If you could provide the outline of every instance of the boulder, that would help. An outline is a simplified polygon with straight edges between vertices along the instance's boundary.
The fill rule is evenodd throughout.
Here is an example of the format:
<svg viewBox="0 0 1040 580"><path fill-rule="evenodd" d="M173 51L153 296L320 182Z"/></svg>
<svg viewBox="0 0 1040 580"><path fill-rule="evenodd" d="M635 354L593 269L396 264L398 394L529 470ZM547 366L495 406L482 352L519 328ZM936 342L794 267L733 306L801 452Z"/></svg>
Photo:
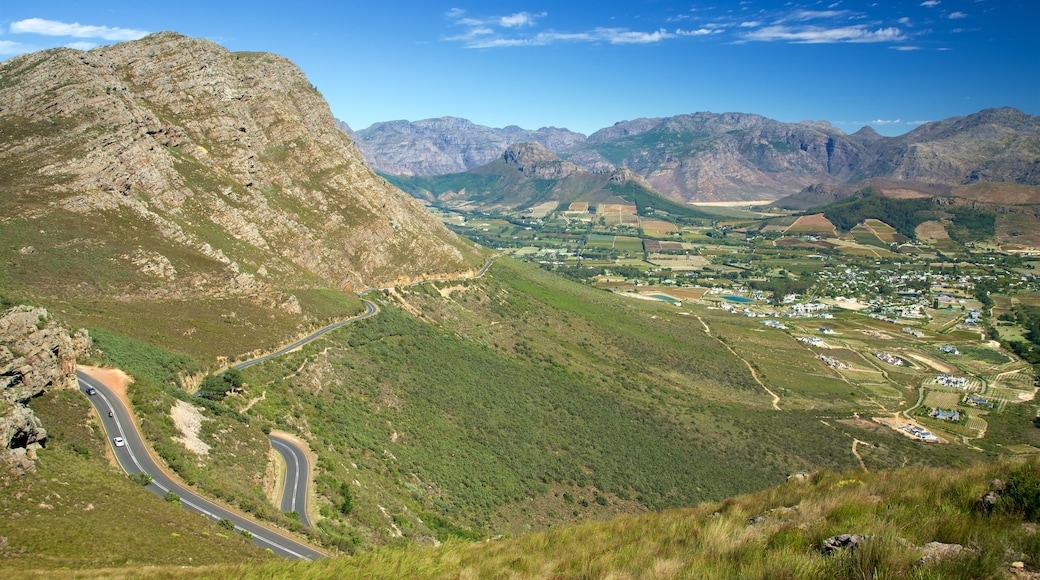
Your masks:
<svg viewBox="0 0 1040 580"><path fill-rule="evenodd" d="M832 556L836 551L847 549L852 550L867 539L867 536L858 534L841 534L825 539L821 548L821 551L824 556Z"/></svg>

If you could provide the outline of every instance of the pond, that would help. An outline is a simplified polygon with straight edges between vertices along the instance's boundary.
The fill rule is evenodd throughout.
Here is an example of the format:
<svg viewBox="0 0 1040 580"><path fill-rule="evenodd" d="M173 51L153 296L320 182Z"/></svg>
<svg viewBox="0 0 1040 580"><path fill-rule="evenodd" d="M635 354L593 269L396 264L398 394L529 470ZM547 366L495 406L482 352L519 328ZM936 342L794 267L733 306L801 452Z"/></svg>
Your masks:
<svg viewBox="0 0 1040 580"><path fill-rule="evenodd" d="M670 302L674 304L681 305L681 301L678 300L670 296L659 294L653 294L648 296L660 300L661 300Z"/></svg>
<svg viewBox="0 0 1040 580"><path fill-rule="evenodd" d="M723 299L730 302L743 303L750 303L754 301L749 298L738 296L722 296Z"/></svg>

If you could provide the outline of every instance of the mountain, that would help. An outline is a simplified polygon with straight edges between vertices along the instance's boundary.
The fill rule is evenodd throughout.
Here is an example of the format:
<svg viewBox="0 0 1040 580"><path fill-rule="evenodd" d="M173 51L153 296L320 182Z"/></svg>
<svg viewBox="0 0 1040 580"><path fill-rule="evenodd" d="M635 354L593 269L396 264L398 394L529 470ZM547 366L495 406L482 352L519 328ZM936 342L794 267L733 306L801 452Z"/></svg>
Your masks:
<svg viewBox="0 0 1040 580"><path fill-rule="evenodd" d="M1040 184L1040 118L1010 108L985 110L972 115L928 123L900 137L884 137L867 127L849 135L825 122L784 123L753 114L735 113L700 113L620 122L591 134L586 140L543 144L574 164L593 170L627 168L646 179L651 187L676 201L775 199L798 192L812 185L839 186L871 178L953 186L981 182ZM391 152L398 167L418 167L416 159L427 159L427 150L410 137L384 132L377 143L362 131L360 135L377 156ZM452 140L455 131L471 134L470 123L455 119L453 124L429 124L423 143ZM437 171L432 164L412 173L428 175ZM386 165L385 173L403 174Z"/></svg>
<svg viewBox="0 0 1040 580"><path fill-rule="evenodd" d="M298 68L283 57L262 53L232 53L212 42L164 32L136 41L91 50L55 49L15 57L0 64L0 206L4 224L0 292L23 297L140 300L249 296L252 300L298 310L294 288L360 288L470 271L482 261L471 247L448 231L417 202L371 172L354 145L336 126L327 104Z"/></svg>
<svg viewBox="0 0 1040 580"><path fill-rule="evenodd" d="M365 158L376 171L397 175L436 175L461 172L484 165L498 158L510 145L520 142L535 142L555 151L565 151L585 141L585 135L553 127L543 128L533 131L513 126L498 129L477 125L467 120L453 117L443 117L413 122L395 121L375 124L368 128L357 132L360 141L370 153Z"/></svg>
<svg viewBox="0 0 1040 580"><path fill-rule="evenodd" d="M877 145L871 148L873 155L862 170L867 176L950 185L964 185L980 182L1003 182L1040 185L1040 117L1029 115L1012 108L986 109L975 114L925 124L904 135L876 141Z"/></svg>
<svg viewBox="0 0 1040 580"><path fill-rule="evenodd" d="M447 207L468 208L478 207L482 210L510 212L519 211L537 212L537 205L550 211L574 201L585 201L593 205L608 204L636 205L644 211L652 207L681 215L691 215L697 212L660 195L639 174L624 168L605 171L590 171L560 157L538 143L524 142L510 145L498 159L469 171L439 176L386 176L390 181L413 196Z"/></svg>

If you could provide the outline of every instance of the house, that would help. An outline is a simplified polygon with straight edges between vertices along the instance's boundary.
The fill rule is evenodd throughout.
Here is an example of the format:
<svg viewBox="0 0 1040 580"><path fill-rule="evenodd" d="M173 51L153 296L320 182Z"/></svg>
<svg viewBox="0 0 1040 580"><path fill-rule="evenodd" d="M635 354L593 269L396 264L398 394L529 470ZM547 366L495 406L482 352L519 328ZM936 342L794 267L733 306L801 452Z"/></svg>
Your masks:
<svg viewBox="0 0 1040 580"><path fill-rule="evenodd" d="M953 421L955 422L960 420L960 413L956 410L945 411L938 408L935 408L931 414L932 417L939 420L949 421Z"/></svg>
<svg viewBox="0 0 1040 580"><path fill-rule="evenodd" d="M993 404L986 399L982 397L975 395L970 395L965 398L964 403L979 407L992 408Z"/></svg>
<svg viewBox="0 0 1040 580"><path fill-rule="evenodd" d="M944 353L953 355L957 355L960 353L956 347L947 345L943 345L938 347L939 350Z"/></svg>

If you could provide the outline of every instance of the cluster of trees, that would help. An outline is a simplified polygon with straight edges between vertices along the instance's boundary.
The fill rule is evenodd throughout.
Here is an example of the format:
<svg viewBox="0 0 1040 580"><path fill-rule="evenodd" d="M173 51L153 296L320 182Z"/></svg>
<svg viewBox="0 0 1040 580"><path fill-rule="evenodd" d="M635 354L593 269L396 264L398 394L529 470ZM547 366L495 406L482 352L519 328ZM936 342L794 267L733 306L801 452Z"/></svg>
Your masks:
<svg viewBox="0 0 1040 580"><path fill-rule="evenodd" d="M229 368L224 373L207 375L200 386L197 394L201 397L214 401L222 401L227 394L241 389L244 385L244 380L242 374L237 370L233 368Z"/></svg>
<svg viewBox="0 0 1040 580"><path fill-rule="evenodd" d="M1026 331L1025 335L1026 341L1012 341L1007 344L1017 355L1031 364L1040 364L1040 307L1019 304L1015 306L1014 312L1018 322Z"/></svg>
<svg viewBox="0 0 1040 580"><path fill-rule="evenodd" d="M879 196L873 188L867 188L856 195L829 205L823 209L824 216L839 229L847 232L867 218L878 219L892 226L898 233L915 240L915 228L925 221L940 219L950 219L946 229L955 241L963 243L994 237L996 216L993 212L970 207L954 206L938 206L932 198L900 199Z"/></svg>
<svg viewBox="0 0 1040 580"><path fill-rule="evenodd" d="M897 199L878 196L874 188L867 188L857 195L830 205L823 209L824 216L839 229L847 232L867 218L879 219L892 226L896 231L910 239L915 239L915 228L923 222L936 218L935 205L931 198L908 199Z"/></svg>

